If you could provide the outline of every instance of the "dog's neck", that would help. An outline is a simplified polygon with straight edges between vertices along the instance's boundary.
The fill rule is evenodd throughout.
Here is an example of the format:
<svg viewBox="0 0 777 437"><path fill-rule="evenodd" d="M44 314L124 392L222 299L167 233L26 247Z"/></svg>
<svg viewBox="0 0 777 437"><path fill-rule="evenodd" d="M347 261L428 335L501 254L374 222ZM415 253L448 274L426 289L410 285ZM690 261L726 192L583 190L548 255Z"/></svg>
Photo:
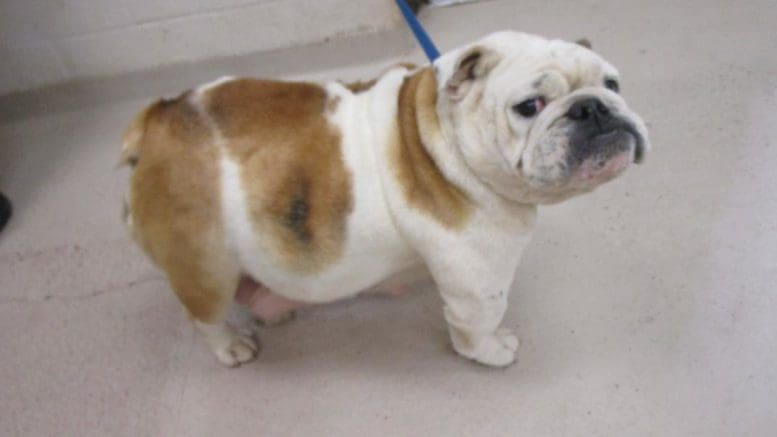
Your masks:
<svg viewBox="0 0 777 437"><path fill-rule="evenodd" d="M446 134L438 116L438 82L432 67L426 67L407 76L401 86L398 99L397 122L399 139L398 158L395 162L399 171L398 175L406 191L410 190L406 181L411 179L414 192L424 194L415 196L452 211L469 211L477 204L480 208L489 204L512 208L535 208L534 205L521 203L496 191L487 183L479 178L466 161L454 138Z"/></svg>
<svg viewBox="0 0 777 437"><path fill-rule="evenodd" d="M396 137L392 163L401 186L409 202L412 206L429 214L448 228L459 228L467 222L472 210L473 203L462 187L454 182L440 165L444 161L435 153L434 146L443 142L439 122L436 111L436 81L432 69L427 67L405 77L400 89L397 104Z"/></svg>

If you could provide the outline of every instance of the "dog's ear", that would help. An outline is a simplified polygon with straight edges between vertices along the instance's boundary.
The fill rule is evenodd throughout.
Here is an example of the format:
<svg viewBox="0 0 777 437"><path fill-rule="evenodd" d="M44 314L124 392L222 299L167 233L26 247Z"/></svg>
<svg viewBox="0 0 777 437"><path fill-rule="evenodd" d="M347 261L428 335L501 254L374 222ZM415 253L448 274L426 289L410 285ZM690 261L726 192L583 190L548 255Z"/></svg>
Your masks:
<svg viewBox="0 0 777 437"><path fill-rule="evenodd" d="M499 58L498 54L491 50L481 47L474 47L464 52L457 60L452 74L446 84L446 89L449 95L452 100L461 100L469 91L473 83L485 77L495 65L499 62Z"/></svg>
<svg viewBox="0 0 777 437"><path fill-rule="evenodd" d="M592 50L592 43L586 38L579 38L575 43L590 50Z"/></svg>

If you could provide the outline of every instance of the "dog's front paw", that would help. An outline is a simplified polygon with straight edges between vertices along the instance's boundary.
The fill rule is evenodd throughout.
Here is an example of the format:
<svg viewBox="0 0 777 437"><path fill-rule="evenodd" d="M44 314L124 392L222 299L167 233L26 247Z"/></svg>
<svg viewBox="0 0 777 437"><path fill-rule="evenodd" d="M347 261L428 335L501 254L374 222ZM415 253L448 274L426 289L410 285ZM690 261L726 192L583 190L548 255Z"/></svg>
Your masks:
<svg viewBox="0 0 777 437"><path fill-rule="evenodd" d="M502 328L491 334L479 336L475 338L470 338L463 342L457 340L456 336L453 337L454 349L460 354L466 357L483 364L496 367L504 367L513 363L516 358L516 354L519 344L519 339L508 329Z"/></svg>
<svg viewBox="0 0 777 437"><path fill-rule="evenodd" d="M241 334L235 334L227 343L213 348L213 351L219 361L223 364L230 367L237 367L244 363L254 360L258 354L259 348L256 341L252 338Z"/></svg>

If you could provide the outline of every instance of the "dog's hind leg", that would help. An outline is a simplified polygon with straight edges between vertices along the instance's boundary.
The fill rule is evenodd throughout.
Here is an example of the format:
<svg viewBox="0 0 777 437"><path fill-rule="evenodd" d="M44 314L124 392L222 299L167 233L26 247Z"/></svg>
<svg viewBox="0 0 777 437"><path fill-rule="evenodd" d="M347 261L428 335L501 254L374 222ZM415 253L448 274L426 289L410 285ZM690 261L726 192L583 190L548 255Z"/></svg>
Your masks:
<svg viewBox="0 0 777 437"><path fill-rule="evenodd" d="M187 264L186 259L176 267L166 269L173 289L212 351L220 362L228 366L238 366L254 359L258 352L258 346L254 338L239 333L226 323L225 319L233 301L240 277L238 269L226 265L214 266L206 271Z"/></svg>

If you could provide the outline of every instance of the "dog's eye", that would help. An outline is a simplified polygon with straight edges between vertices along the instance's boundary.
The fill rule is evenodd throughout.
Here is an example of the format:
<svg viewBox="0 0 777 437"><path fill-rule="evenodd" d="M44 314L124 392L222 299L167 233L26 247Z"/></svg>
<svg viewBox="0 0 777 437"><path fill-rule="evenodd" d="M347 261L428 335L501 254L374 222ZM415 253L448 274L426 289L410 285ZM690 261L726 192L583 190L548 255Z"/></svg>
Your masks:
<svg viewBox="0 0 777 437"><path fill-rule="evenodd" d="M614 92L618 93L620 88L619 83L616 79L608 78L609 79L605 79L604 84L605 87L610 90Z"/></svg>
<svg viewBox="0 0 777 437"><path fill-rule="evenodd" d="M512 110L523 117L530 118L534 116L538 113L542 111L545 106L545 99L540 96L529 99L522 102L512 106Z"/></svg>

